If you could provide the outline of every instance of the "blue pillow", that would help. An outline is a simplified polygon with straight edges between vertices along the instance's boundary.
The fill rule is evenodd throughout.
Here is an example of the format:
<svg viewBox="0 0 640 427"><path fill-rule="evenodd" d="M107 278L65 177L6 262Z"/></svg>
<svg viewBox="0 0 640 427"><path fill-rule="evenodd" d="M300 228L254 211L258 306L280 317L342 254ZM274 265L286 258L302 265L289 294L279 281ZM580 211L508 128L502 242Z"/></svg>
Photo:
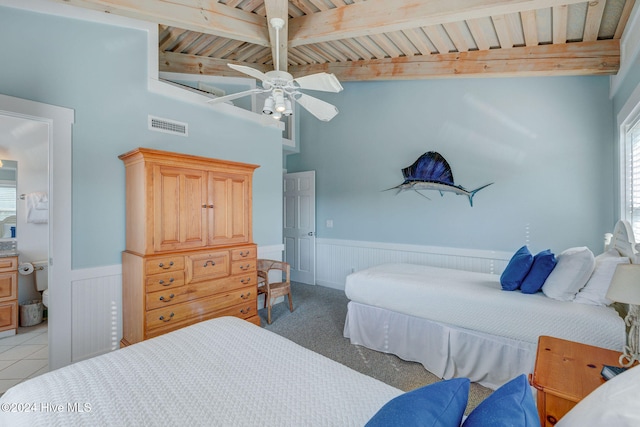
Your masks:
<svg viewBox="0 0 640 427"><path fill-rule="evenodd" d="M525 245L518 250L512 257L500 278L500 282L503 290L513 291L519 288L530 269L533 262L533 257L527 246Z"/></svg>
<svg viewBox="0 0 640 427"><path fill-rule="evenodd" d="M520 288L522 293L531 294L538 292L542 287L548 277L556 265L557 261L553 253L548 249L539 253L534 256L532 267L522 283Z"/></svg>
<svg viewBox="0 0 640 427"><path fill-rule="evenodd" d="M477 406L469 415L463 424L463 427L485 427L487 426L498 427L516 426L521 427L540 427L540 421L531 390L525 375L522 374L499 388Z"/></svg>
<svg viewBox="0 0 640 427"><path fill-rule="evenodd" d="M449 380L441 381L403 394L386 403L367 423L366 427L413 426L447 427L452 426L459 427L467 404L470 382L468 378L456 378Z"/></svg>

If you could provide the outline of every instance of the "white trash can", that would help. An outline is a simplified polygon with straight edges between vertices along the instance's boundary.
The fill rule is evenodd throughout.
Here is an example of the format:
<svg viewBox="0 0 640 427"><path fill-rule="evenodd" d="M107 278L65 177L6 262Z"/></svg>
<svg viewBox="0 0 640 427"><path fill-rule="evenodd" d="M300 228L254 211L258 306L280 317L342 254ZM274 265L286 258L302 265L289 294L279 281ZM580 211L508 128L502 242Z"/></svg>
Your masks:
<svg viewBox="0 0 640 427"><path fill-rule="evenodd" d="M19 305L19 322L21 327L35 326L43 321L43 312L44 306L40 300L32 300Z"/></svg>

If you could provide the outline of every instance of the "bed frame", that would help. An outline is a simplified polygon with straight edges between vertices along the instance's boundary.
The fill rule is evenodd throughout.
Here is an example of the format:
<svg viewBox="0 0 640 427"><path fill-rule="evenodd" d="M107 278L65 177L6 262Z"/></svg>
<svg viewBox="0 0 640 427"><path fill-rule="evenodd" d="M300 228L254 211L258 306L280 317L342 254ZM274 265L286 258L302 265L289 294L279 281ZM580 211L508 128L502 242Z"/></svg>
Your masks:
<svg viewBox="0 0 640 427"><path fill-rule="evenodd" d="M518 340L476 331L357 302L349 301L343 336L350 339L352 344L359 345L382 352L395 354L405 360L419 362L428 370L441 378L466 377L487 387L495 389L520 374L529 374L533 372L537 343ZM627 221L618 221L613 232L605 236L605 250L616 249L622 256L629 257L632 263L638 263L638 250L631 227Z"/></svg>

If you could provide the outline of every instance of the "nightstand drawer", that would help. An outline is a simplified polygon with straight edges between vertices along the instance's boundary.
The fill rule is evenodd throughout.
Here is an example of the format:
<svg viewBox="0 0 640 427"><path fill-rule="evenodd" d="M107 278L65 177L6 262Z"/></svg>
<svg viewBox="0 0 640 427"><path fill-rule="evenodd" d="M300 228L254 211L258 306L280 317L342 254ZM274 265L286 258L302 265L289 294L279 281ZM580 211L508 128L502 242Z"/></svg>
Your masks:
<svg viewBox="0 0 640 427"><path fill-rule="evenodd" d="M550 427L554 426L559 420L563 416L573 408L577 403L577 402L566 399L539 391L543 398L543 402L538 398L538 405L542 404L544 410L545 418L541 420L541 426Z"/></svg>

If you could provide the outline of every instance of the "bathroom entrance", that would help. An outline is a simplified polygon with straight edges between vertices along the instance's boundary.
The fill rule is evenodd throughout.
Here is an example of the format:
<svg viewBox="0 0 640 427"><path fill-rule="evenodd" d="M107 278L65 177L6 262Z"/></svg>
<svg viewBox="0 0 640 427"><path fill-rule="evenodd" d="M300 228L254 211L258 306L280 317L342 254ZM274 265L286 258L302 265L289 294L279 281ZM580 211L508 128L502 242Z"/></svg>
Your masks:
<svg viewBox="0 0 640 427"><path fill-rule="evenodd" d="M49 125L44 122L6 113L0 113L0 223L0 261L5 261L0 275L7 278L4 283L17 279L12 296L4 299L5 311L14 310L17 329L10 326L0 330L0 394L19 382L47 371L49 365L48 326L42 302L43 294L48 287L49 233L49 152Z"/></svg>

